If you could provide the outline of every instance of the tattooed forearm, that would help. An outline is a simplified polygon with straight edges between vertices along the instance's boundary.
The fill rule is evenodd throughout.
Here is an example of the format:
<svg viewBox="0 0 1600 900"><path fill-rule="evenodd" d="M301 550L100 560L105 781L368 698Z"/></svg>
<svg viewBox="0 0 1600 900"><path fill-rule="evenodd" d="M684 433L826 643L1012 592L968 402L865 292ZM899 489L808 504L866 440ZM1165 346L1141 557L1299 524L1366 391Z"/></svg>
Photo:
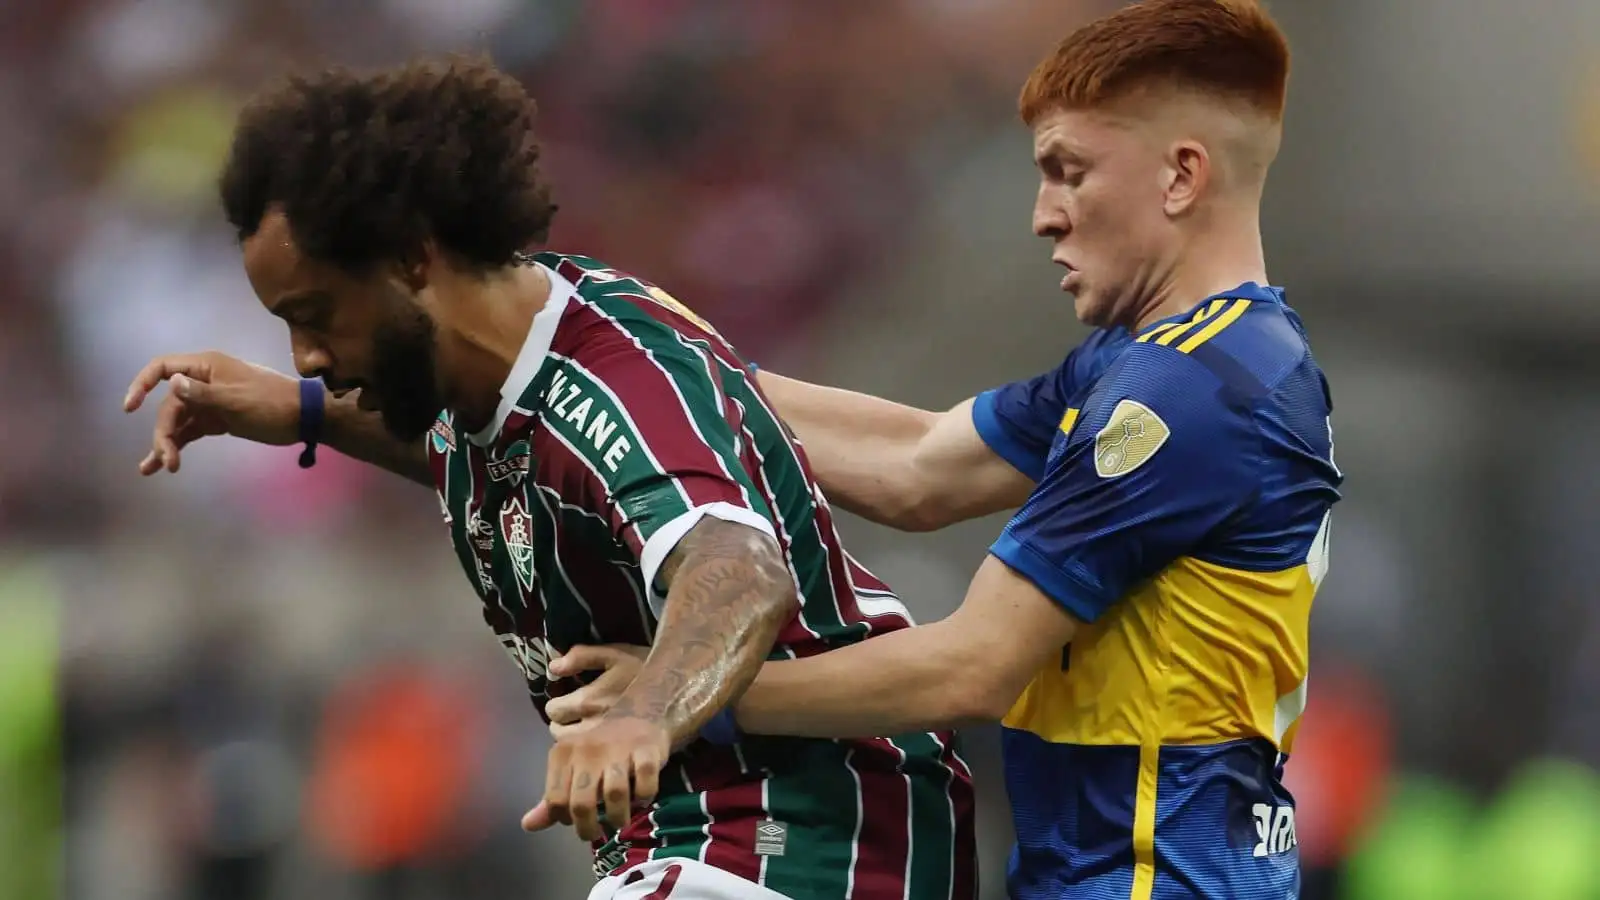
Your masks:
<svg viewBox="0 0 1600 900"><path fill-rule="evenodd" d="M668 584L668 594L652 651L635 680L608 714L614 717L642 717L663 723L678 746L685 742L718 711L738 697L751 683L785 622L793 615L797 602L793 583L775 540L747 526L708 517L695 526L663 564L660 577Z"/></svg>

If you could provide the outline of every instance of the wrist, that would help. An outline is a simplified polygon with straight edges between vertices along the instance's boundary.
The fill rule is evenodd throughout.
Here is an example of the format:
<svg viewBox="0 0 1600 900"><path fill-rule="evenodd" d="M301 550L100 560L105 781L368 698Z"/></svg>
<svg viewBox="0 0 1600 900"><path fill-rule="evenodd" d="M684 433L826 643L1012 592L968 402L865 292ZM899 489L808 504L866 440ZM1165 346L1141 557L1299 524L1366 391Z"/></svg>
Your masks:
<svg viewBox="0 0 1600 900"><path fill-rule="evenodd" d="M729 746L740 742L744 736L737 724L734 707L730 705L720 711L700 729L699 737L709 743L719 746Z"/></svg>
<svg viewBox="0 0 1600 900"><path fill-rule="evenodd" d="M326 389L320 379L300 379L298 386L300 400L297 433L297 441L304 446L298 461L301 468L311 468L315 463L315 450L322 441L325 434L327 397Z"/></svg>

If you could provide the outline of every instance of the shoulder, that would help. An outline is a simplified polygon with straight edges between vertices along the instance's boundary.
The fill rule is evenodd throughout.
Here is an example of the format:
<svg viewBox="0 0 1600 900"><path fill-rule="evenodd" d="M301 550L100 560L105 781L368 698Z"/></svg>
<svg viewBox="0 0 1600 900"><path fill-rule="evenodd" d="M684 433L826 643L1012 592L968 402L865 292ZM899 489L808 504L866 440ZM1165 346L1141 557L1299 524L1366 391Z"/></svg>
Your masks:
<svg viewBox="0 0 1600 900"><path fill-rule="evenodd" d="M1094 441L1097 465L1106 466L1100 457L1108 447L1133 434L1141 434L1151 453L1166 443L1185 447L1181 454L1199 470L1199 459L1232 460L1234 465L1259 466L1273 459L1299 459L1307 453L1324 458L1331 402L1326 380L1312 356L1304 332L1292 311L1278 302L1220 297L1188 323L1143 334L1120 352L1086 399L1071 439L1079 445Z"/></svg>
<svg viewBox="0 0 1600 900"><path fill-rule="evenodd" d="M1097 328L1077 347L1068 354L1062 365L1071 370L1081 383L1090 383L1104 373L1117 358L1133 341L1133 337L1125 328Z"/></svg>
<svg viewBox="0 0 1600 900"><path fill-rule="evenodd" d="M1089 393L1060 450L1059 466L1077 467L1078 461L1092 461L1091 470L1101 479L1117 479L1156 457L1179 466L1173 472L1196 478L1226 477L1233 481L1257 461L1259 441L1250 403L1226 390L1220 379L1192 357L1158 346L1136 344L1126 349Z"/></svg>
<svg viewBox="0 0 1600 900"><path fill-rule="evenodd" d="M1192 453L1213 454L1224 449L1235 456L1255 445L1256 408L1271 395L1273 386L1306 357L1305 343L1283 317L1277 304L1241 298L1216 298L1185 322L1156 328L1119 343L1109 334L1100 353L1104 369L1087 395L1072 435L1074 442L1090 440L1103 444L1140 433L1153 450L1168 441L1189 445Z"/></svg>
<svg viewBox="0 0 1600 900"><path fill-rule="evenodd" d="M1071 401L1073 396L1092 385L1104 375L1127 347L1131 345L1133 337L1127 330L1120 328L1101 328L1093 331L1081 342L1067 353L1060 363L1044 376L1056 385L1062 401Z"/></svg>
<svg viewBox="0 0 1600 900"><path fill-rule="evenodd" d="M1297 316L1281 302L1262 298L1220 296L1206 302L1187 320L1158 325L1143 332L1118 354L1106 373L1156 389L1165 381L1198 377L1217 388L1229 400L1257 399L1273 392L1286 377L1310 360L1309 344Z"/></svg>

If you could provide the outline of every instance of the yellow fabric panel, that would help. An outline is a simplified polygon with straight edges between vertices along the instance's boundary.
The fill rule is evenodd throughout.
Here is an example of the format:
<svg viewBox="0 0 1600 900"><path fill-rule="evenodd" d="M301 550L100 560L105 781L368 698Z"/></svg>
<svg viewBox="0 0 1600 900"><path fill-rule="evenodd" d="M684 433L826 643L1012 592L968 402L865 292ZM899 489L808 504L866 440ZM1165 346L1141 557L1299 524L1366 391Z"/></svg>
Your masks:
<svg viewBox="0 0 1600 900"><path fill-rule="evenodd" d="M1106 611L1099 620L1080 629L1071 646L1068 671L1051 666L1038 673L1005 719L1006 726L1030 731L1051 742L1095 745L1208 744L1256 736L1274 741L1287 753L1304 700L1308 661L1308 628L1314 588L1307 565L1276 572L1250 572L1184 557Z"/></svg>

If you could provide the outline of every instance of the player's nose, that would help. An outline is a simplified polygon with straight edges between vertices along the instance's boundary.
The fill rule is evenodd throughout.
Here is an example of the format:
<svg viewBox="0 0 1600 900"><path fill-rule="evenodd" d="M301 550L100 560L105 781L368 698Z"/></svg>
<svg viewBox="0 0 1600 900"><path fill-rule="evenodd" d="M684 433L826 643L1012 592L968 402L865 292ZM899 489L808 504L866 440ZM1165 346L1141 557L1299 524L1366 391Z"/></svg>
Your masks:
<svg viewBox="0 0 1600 900"><path fill-rule="evenodd" d="M295 368L302 378L311 378L322 377L333 370L333 362L331 354L318 342L296 337L293 341L293 356Z"/></svg>
<svg viewBox="0 0 1600 900"><path fill-rule="evenodd" d="M1070 223L1061 205L1055 202L1048 191L1042 186L1033 210L1032 223L1033 231L1037 236L1051 238L1064 237L1070 230Z"/></svg>

